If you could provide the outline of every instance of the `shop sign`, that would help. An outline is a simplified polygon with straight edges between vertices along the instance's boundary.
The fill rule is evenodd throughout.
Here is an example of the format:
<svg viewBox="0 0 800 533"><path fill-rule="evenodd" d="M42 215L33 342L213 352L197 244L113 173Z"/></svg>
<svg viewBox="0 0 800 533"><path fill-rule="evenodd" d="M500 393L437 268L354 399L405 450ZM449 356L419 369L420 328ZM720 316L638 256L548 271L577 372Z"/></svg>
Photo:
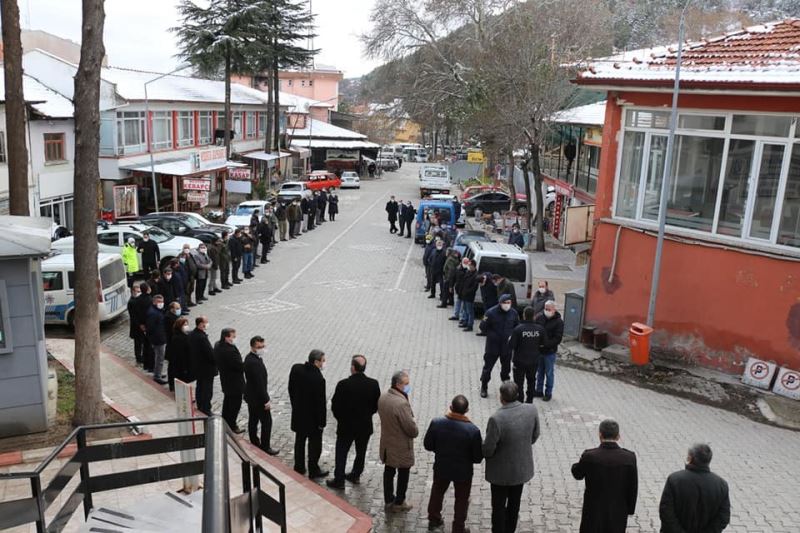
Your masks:
<svg viewBox="0 0 800 533"><path fill-rule="evenodd" d="M211 191L211 180L207 178L184 178L182 181L182 186L184 191Z"/></svg>
<svg viewBox="0 0 800 533"><path fill-rule="evenodd" d="M226 180L225 185L226 191L230 193L247 194L252 194L252 182L243 180Z"/></svg>
<svg viewBox="0 0 800 533"><path fill-rule="evenodd" d="M138 209L138 202L137 185L122 185L113 187L113 198L114 216L116 219L127 218L134 218L139 216Z"/></svg>
<svg viewBox="0 0 800 533"><path fill-rule="evenodd" d="M193 163L193 167L197 170L202 170L214 168L219 168L226 165L227 161L226 153L224 147L217 148L211 148L199 151L194 154Z"/></svg>
<svg viewBox="0 0 800 533"><path fill-rule="evenodd" d="M239 181L251 181L251 168L232 168L228 170L228 180Z"/></svg>
<svg viewBox="0 0 800 533"><path fill-rule="evenodd" d="M186 198L187 202L200 204L201 208L207 206L209 201L209 196L208 192L204 191L194 191L186 193Z"/></svg>
<svg viewBox="0 0 800 533"><path fill-rule="evenodd" d="M602 128L589 128L585 131L583 143L587 145L600 146L602 145Z"/></svg>
<svg viewBox="0 0 800 533"><path fill-rule="evenodd" d="M552 234L554 238L558 239L560 234L562 213L564 206L564 196L560 194L557 194L554 208L553 212L552 227Z"/></svg>
<svg viewBox="0 0 800 533"><path fill-rule="evenodd" d="M359 150L330 149L326 151L326 160L358 160L360 154Z"/></svg>
<svg viewBox="0 0 800 533"><path fill-rule="evenodd" d="M467 163L484 163L484 155L482 151L469 151L467 154Z"/></svg>

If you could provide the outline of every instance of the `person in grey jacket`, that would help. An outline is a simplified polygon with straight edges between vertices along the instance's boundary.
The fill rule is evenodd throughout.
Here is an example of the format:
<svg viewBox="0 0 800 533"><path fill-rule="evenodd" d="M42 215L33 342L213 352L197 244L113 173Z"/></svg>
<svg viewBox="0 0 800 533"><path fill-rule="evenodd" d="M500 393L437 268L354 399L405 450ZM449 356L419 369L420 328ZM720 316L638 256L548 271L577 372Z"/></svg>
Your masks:
<svg viewBox="0 0 800 533"><path fill-rule="evenodd" d="M532 301L532 306L534 309L534 320L538 319L543 314L545 303L551 300L555 301L555 297L553 293L549 288L548 282L545 280L539 280L537 291L533 294Z"/></svg>
<svg viewBox="0 0 800 533"><path fill-rule="evenodd" d="M198 304L207 299L204 295L205 290L212 266L212 260L207 251L207 245L203 242L196 250L191 253L197 267L197 275L195 289L195 302Z"/></svg>
<svg viewBox="0 0 800 533"><path fill-rule="evenodd" d="M540 429L537 408L532 404L523 404L518 401L518 389L516 384L507 380L500 387L500 400L502 405L489 419L482 449L486 461L485 478L491 485L492 517L492 533L514 533L516 529L523 486L534 476L534 467L532 447L539 437Z"/></svg>

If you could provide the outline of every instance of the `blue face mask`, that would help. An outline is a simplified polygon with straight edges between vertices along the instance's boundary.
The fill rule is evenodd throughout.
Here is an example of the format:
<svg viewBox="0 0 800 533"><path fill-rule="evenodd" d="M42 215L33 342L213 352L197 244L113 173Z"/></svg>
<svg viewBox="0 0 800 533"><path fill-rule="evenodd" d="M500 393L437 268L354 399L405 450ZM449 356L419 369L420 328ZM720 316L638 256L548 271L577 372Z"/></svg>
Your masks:
<svg viewBox="0 0 800 533"><path fill-rule="evenodd" d="M407 395L409 395L412 389L411 385L410 384L406 384L403 389L403 392Z"/></svg>
<svg viewBox="0 0 800 533"><path fill-rule="evenodd" d="M173 311L176 317L181 315L181 309L176 309L174 310Z"/></svg>

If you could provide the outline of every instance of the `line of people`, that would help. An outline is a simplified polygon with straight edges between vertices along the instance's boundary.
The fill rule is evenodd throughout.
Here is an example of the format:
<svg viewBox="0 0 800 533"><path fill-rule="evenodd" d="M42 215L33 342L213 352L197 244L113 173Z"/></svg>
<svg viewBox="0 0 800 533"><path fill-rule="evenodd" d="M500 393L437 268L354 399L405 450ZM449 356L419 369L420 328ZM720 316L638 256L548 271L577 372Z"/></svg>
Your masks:
<svg viewBox="0 0 800 533"><path fill-rule="evenodd" d="M405 203L401 200L396 200L393 194L387 203L385 208L390 226L389 230L390 234L396 234L400 237L412 238L412 225L415 219L417 211L410 200L406 201ZM399 221L399 228L396 226Z"/></svg>

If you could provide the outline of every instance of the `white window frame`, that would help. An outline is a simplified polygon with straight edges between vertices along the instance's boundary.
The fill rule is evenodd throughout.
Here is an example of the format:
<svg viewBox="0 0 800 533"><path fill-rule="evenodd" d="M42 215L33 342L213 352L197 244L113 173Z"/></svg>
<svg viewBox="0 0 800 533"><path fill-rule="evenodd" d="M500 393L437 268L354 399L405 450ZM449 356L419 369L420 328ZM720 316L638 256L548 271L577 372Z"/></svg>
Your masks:
<svg viewBox="0 0 800 533"><path fill-rule="evenodd" d="M257 138L258 134L257 125L257 120L258 112L246 112L246 126L245 137L248 139L252 139Z"/></svg>
<svg viewBox="0 0 800 533"><path fill-rule="evenodd" d="M178 140L177 145L179 148L195 146L195 113L192 111L180 111L177 113L178 127ZM188 119L189 127L189 137L183 137L182 125Z"/></svg>
<svg viewBox="0 0 800 533"><path fill-rule="evenodd" d="M152 114L150 130L153 132L153 139L151 143L151 148L154 152L159 151L173 150L173 115L172 111L153 111ZM155 141L156 122L167 122L167 138L158 142Z"/></svg>
<svg viewBox="0 0 800 533"><path fill-rule="evenodd" d="M199 111L198 116L198 145L209 145L213 143L214 139L214 124L213 111ZM206 122L208 126L208 132L207 137L203 137L203 123Z"/></svg>
<svg viewBox="0 0 800 533"><path fill-rule="evenodd" d="M116 113L117 141L118 139L117 153L121 155L143 153L147 152L147 129L145 111L123 111ZM128 122L137 122L140 139L138 143L132 144L128 144L129 139L125 139L125 124Z"/></svg>
<svg viewBox="0 0 800 533"><path fill-rule="evenodd" d="M800 254L800 248L777 244L788 178L793 150L800 150L800 139L797 135L800 130L800 113L789 113L739 110L695 109L679 109L678 115L695 115L725 117L725 126L723 130L708 130L676 128L676 135L720 138L724 140L712 226L709 232L679 226L667 225L668 233L683 234L703 239L729 243L742 248L753 248L795 255ZM619 129L611 213L612 219L651 229L658 228L655 221L643 218L644 200L646 185L646 170L649 163L652 135L668 135L668 128L661 129L626 126L628 114L636 111L665 112L664 107L624 106ZM753 140L756 144L748 186L747 205L741 233L736 237L718 233L720 211L730 143L731 139ZM758 173L760 168L764 143L785 146L769 239L762 239L749 236L756 199ZM617 207L625 134L628 130L646 133L639 177L639 188L634 218L617 216ZM739 134L732 134L733 115L763 115L792 118L787 137L779 137Z"/></svg>

